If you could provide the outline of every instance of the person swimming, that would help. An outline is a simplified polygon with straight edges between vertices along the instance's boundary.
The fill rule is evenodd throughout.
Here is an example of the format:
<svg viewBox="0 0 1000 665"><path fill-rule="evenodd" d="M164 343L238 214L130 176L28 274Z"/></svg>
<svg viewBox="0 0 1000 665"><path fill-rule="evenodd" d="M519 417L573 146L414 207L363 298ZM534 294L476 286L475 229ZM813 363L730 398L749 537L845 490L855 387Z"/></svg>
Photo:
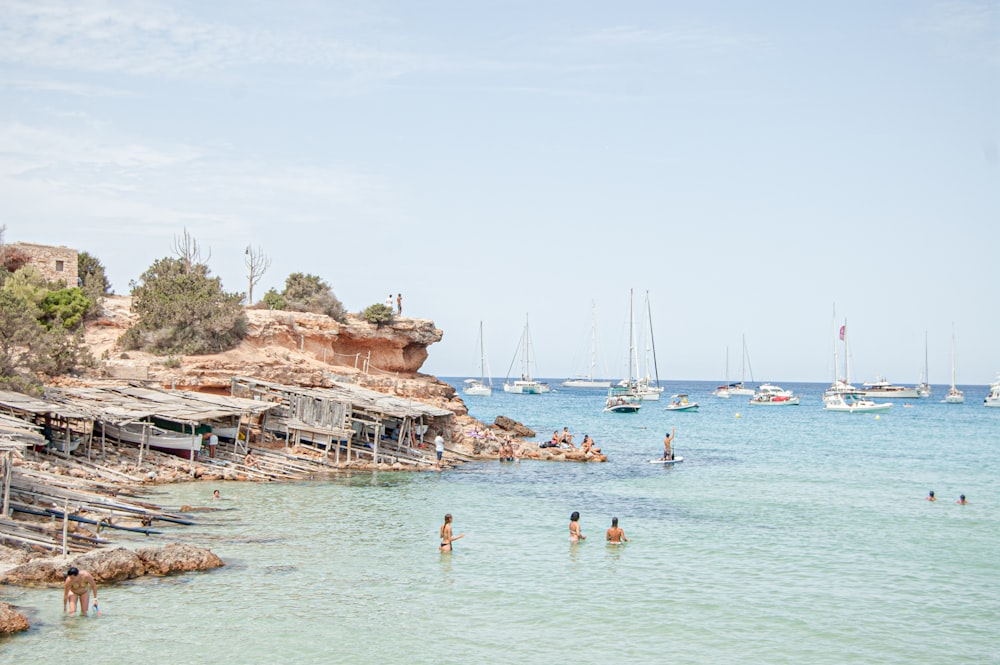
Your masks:
<svg viewBox="0 0 1000 665"><path fill-rule="evenodd" d="M623 530L618 525L618 518L613 516L611 526L606 533L606 539L609 545L620 545L628 541L628 539L625 535Z"/></svg>
<svg viewBox="0 0 1000 665"><path fill-rule="evenodd" d="M929 492L927 499L929 501L936 501L935 493L933 490Z"/></svg>
<svg viewBox="0 0 1000 665"><path fill-rule="evenodd" d="M580 515L578 511L574 511L571 515L569 528L570 536L570 543L576 543L586 539L586 537L582 534L579 522Z"/></svg>

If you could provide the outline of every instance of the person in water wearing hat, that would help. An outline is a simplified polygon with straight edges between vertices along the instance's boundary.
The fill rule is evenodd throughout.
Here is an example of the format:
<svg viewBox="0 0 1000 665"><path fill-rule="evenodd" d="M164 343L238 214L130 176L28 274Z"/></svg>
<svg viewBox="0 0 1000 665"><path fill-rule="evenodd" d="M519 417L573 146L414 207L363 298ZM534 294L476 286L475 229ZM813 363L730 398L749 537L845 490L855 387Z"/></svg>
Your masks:
<svg viewBox="0 0 1000 665"><path fill-rule="evenodd" d="M968 503L964 494L961 494L957 502L957 503L961 505L965 505Z"/></svg>
<svg viewBox="0 0 1000 665"><path fill-rule="evenodd" d="M932 502L936 501L935 493L932 489L932 491L930 491L928 495L927 500Z"/></svg>

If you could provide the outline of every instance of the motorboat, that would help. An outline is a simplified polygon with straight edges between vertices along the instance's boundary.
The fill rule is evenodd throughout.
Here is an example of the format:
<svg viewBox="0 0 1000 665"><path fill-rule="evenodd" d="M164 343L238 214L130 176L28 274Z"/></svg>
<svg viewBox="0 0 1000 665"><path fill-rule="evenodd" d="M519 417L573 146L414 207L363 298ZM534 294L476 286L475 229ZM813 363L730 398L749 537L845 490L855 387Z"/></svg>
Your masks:
<svg viewBox="0 0 1000 665"><path fill-rule="evenodd" d="M853 413L861 413L880 412L888 410L894 405L890 402L877 403L855 394L839 394L825 400L824 409L829 411Z"/></svg>
<svg viewBox="0 0 1000 665"><path fill-rule="evenodd" d="M787 405L798 405L800 400L799 396L774 384L765 383L760 385L754 395L749 401L750 404L761 405L774 405L778 406Z"/></svg>
<svg viewBox="0 0 1000 665"><path fill-rule="evenodd" d="M998 380L990 384L990 393L984 400L984 406L991 407L1000 407L1000 377Z"/></svg>
<svg viewBox="0 0 1000 665"><path fill-rule="evenodd" d="M665 408L665 410L672 411L696 411L700 406L698 402L690 401L688 394L676 394L671 396L671 401Z"/></svg>
<svg viewBox="0 0 1000 665"><path fill-rule="evenodd" d="M858 390L857 394L864 397L889 397L905 399L915 399L921 397L920 392L917 387L910 387L900 386L892 384L883 377L878 377L876 381L863 383L862 389Z"/></svg>
<svg viewBox="0 0 1000 665"><path fill-rule="evenodd" d="M637 413L640 409L642 405L642 399L629 388L617 386L609 389L604 410L605 412L624 413Z"/></svg>
<svg viewBox="0 0 1000 665"><path fill-rule="evenodd" d="M531 342L528 321L526 315L526 322L519 346L521 366L521 378L511 381L508 377L503 386L504 392L512 394L542 394L551 392L550 386L546 383L537 381L532 378L530 369L533 361L531 353Z"/></svg>
<svg viewBox="0 0 1000 665"><path fill-rule="evenodd" d="M146 445L151 449L191 460L196 460L201 447L202 437L198 434L190 434L166 430L148 422L136 421L125 423L116 423L101 421L100 425L105 435L123 442L133 443L137 445Z"/></svg>

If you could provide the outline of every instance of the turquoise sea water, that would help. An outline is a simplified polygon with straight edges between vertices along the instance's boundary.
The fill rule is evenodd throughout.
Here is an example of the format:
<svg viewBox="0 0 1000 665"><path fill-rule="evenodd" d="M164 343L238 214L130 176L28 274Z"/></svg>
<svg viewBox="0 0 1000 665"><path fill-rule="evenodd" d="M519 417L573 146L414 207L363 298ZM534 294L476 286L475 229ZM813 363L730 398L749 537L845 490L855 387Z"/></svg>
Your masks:
<svg viewBox="0 0 1000 665"><path fill-rule="evenodd" d="M169 538L208 546L229 564L218 571L146 580L100 589L102 617L66 618L61 615L61 591L2 588L0 598L34 610L32 631L0 642L4 663L44 663L77 659L107 663L531 663L575 662L768 663L1000 663L1000 410L981 406L987 388L966 386L966 405L940 404L947 387L936 386L933 398L897 403L881 416L823 412L820 384L786 385L804 394L799 407L752 407L742 398L723 400L710 396L711 384L686 382L666 389L687 392L703 406L697 413L667 413L663 403L647 402L639 415L604 414L602 391L560 391L549 395L466 398L472 415L490 423L499 414L524 422L546 439L556 428L591 434L609 456L607 464L477 462L443 474L366 474L298 484L197 484L157 488L153 500L169 505L209 505L212 488L222 488L225 510L200 515L196 527L169 527ZM677 427L676 450L686 460L672 469L651 464L670 425ZM466 534L449 556L437 552L437 532L446 511L455 514L455 532ZM613 515L633 542L617 549L602 542ZM586 543L568 543L568 514L579 510ZM969 496L969 506L955 505L960 492ZM930 489L938 494L936 504L924 500Z"/></svg>

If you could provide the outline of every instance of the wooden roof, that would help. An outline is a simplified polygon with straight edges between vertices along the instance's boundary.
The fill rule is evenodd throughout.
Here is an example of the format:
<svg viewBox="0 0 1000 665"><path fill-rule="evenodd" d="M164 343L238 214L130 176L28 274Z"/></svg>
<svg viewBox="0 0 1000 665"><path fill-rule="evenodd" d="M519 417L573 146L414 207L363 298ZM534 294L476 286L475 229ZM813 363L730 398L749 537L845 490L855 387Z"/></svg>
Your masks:
<svg viewBox="0 0 1000 665"><path fill-rule="evenodd" d="M437 417L446 417L455 415L452 411L407 398L383 393L347 383L333 382L332 387L316 388L284 385L245 377L235 377L234 381L249 386L260 386L275 392L310 396L319 399L331 399L351 404L352 408L373 411L395 417L409 417L414 418L422 416Z"/></svg>
<svg viewBox="0 0 1000 665"><path fill-rule="evenodd" d="M25 394L7 391L0 391L0 406L12 411L35 415L45 415L49 414L68 419L81 419L88 420L92 417L86 411L74 406L45 399L35 398Z"/></svg>
<svg viewBox="0 0 1000 665"><path fill-rule="evenodd" d="M261 401L178 390L169 390L129 385L112 387L50 389L49 393L53 399L86 410L92 418L123 422L151 417L156 417L179 422L200 422L249 413L254 414L274 408L275 404Z"/></svg>

